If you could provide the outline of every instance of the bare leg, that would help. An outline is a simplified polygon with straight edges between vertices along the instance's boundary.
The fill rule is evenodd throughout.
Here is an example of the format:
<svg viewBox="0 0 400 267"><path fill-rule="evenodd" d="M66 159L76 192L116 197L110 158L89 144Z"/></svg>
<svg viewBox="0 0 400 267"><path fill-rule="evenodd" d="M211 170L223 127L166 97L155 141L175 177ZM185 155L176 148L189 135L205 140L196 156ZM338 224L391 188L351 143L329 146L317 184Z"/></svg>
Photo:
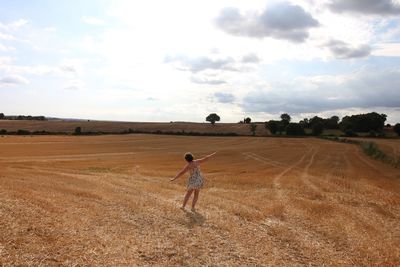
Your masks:
<svg viewBox="0 0 400 267"><path fill-rule="evenodd" d="M195 189L194 194L194 196L192 202L192 210L195 210L195 206L197 202L200 190L201 189Z"/></svg>
<svg viewBox="0 0 400 267"><path fill-rule="evenodd" d="M182 209L185 209L185 207L191 195L194 190L192 189L188 189L185 195L182 207Z"/></svg>

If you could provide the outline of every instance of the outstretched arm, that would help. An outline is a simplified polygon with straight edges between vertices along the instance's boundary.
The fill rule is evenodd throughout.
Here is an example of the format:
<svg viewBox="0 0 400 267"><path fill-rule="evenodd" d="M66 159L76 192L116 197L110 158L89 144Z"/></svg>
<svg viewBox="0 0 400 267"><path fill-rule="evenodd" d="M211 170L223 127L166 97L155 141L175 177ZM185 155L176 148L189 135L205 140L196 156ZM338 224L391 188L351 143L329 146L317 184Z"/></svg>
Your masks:
<svg viewBox="0 0 400 267"><path fill-rule="evenodd" d="M206 161L217 153L218 152L213 152L213 153L206 156L200 159L196 160L194 160L198 163L202 163Z"/></svg>
<svg viewBox="0 0 400 267"><path fill-rule="evenodd" d="M169 180L172 181L173 181L185 173L189 170L189 164L187 164L182 170L175 175L176 176Z"/></svg>

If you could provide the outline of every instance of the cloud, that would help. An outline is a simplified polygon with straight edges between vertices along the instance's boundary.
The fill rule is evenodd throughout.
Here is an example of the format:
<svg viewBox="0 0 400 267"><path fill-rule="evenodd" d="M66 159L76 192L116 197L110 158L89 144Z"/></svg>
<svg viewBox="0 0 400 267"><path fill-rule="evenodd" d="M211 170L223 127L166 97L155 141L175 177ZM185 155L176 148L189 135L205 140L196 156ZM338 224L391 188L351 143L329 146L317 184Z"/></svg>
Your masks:
<svg viewBox="0 0 400 267"><path fill-rule="evenodd" d="M27 84L29 83L28 80L20 76L16 75L10 75L2 78L0 78L0 85L1 87L6 86L13 86Z"/></svg>
<svg viewBox="0 0 400 267"><path fill-rule="evenodd" d="M250 53L248 54L243 56L241 60L242 63L258 63L260 62L260 58L255 54L254 53Z"/></svg>
<svg viewBox="0 0 400 267"><path fill-rule="evenodd" d="M189 71L193 73L200 72L206 70L222 70L237 71L232 65L236 62L233 58L229 57L223 58L215 58L215 59L203 56L199 57L176 56L172 57L168 55L163 62L170 63L174 63L176 68L180 70Z"/></svg>
<svg viewBox="0 0 400 267"><path fill-rule="evenodd" d="M395 15L400 14L400 6L391 0L332 0L328 5L329 9L334 12L340 13L344 12L359 13L363 14L380 15Z"/></svg>
<svg viewBox="0 0 400 267"><path fill-rule="evenodd" d="M292 82L284 84L272 84L273 89L257 90L253 90L246 95L243 100L243 107L246 111L255 112L278 113L283 112L296 113L313 113L333 110L353 108L372 108L376 107L395 108L400 107L400 73L400 68L383 70L373 69L364 69L348 75L336 76L319 76L296 79Z"/></svg>
<svg viewBox="0 0 400 267"><path fill-rule="evenodd" d="M193 76L191 78L191 82L199 84L217 85L223 84L227 83L223 80L219 79L210 79L205 77L201 77Z"/></svg>
<svg viewBox="0 0 400 267"><path fill-rule="evenodd" d="M82 16L82 21L87 24L94 25L103 25L106 23L102 20L97 18L92 17L88 17L84 16L83 18Z"/></svg>
<svg viewBox="0 0 400 267"><path fill-rule="evenodd" d="M65 90L70 90L72 91L84 89L85 87L84 83L80 80L71 80L69 81L68 81L66 85L62 88Z"/></svg>
<svg viewBox="0 0 400 267"><path fill-rule="evenodd" d="M74 66L70 65L64 65L59 68L64 72L71 73L77 73L77 69Z"/></svg>
<svg viewBox="0 0 400 267"><path fill-rule="evenodd" d="M234 95L230 93L218 92L213 94L213 98L215 98L218 102L223 103L231 103L235 101L235 99Z"/></svg>
<svg viewBox="0 0 400 267"><path fill-rule="evenodd" d="M8 34L5 34L0 32L0 40L15 40L15 39L12 35Z"/></svg>
<svg viewBox="0 0 400 267"><path fill-rule="evenodd" d="M319 22L315 19L301 7L287 2L282 2L268 7L260 13L253 12L251 13L241 14L238 8L227 8L223 9L215 20L216 26L227 33L232 35L256 38L272 37L272 38L288 40L292 42L304 42L309 36L308 29L319 26Z"/></svg>
<svg viewBox="0 0 400 267"><path fill-rule="evenodd" d="M400 57L400 43L382 43L375 45L374 50L372 54L375 56L397 57Z"/></svg>
<svg viewBox="0 0 400 267"><path fill-rule="evenodd" d="M7 24L0 23L0 29L3 29L7 31L14 31L22 27L27 24L28 24L28 20L22 19L18 19L20 20L17 20Z"/></svg>
<svg viewBox="0 0 400 267"><path fill-rule="evenodd" d="M10 46L6 46L0 43L0 51L5 52L15 51L16 50L15 48Z"/></svg>
<svg viewBox="0 0 400 267"><path fill-rule="evenodd" d="M368 45L360 45L355 47L348 44L342 41L338 40L330 40L326 45L326 46L336 58L342 59L359 58L366 57L370 55L371 53L371 47Z"/></svg>

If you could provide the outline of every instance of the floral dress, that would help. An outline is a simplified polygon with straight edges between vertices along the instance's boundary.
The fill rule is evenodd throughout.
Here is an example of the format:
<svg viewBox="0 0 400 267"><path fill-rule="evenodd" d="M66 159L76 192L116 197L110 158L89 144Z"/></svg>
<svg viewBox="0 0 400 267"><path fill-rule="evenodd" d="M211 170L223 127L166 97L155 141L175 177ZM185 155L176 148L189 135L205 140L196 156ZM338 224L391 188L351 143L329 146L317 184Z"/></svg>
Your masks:
<svg viewBox="0 0 400 267"><path fill-rule="evenodd" d="M196 167L190 170L190 175L188 181L187 189L198 189L202 188L204 181L203 183L203 179L199 166L196 166Z"/></svg>

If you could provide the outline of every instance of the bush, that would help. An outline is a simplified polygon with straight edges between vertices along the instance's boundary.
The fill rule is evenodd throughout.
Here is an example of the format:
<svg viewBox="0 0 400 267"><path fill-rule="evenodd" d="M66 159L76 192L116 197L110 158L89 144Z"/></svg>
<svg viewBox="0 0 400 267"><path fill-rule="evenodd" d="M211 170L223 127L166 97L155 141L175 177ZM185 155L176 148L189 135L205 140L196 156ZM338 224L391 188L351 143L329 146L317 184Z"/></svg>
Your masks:
<svg viewBox="0 0 400 267"><path fill-rule="evenodd" d="M351 129L349 129L345 131L345 136L350 137L357 137L358 136L357 133L356 133Z"/></svg>
<svg viewBox="0 0 400 267"><path fill-rule="evenodd" d="M0 132L0 134L7 134L7 130L3 129L1 129Z"/></svg>
<svg viewBox="0 0 400 267"><path fill-rule="evenodd" d="M18 135L30 135L31 134L30 131L21 129L20 128L17 132Z"/></svg>
<svg viewBox="0 0 400 267"><path fill-rule="evenodd" d="M257 125L258 124L252 123L250 126L250 131L251 131L253 136L254 136L256 131Z"/></svg>
<svg viewBox="0 0 400 267"><path fill-rule="evenodd" d="M276 134L279 129L280 121L271 120L267 122L265 122L265 127L267 130L268 128L271 133L272 134Z"/></svg>
<svg viewBox="0 0 400 267"><path fill-rule="evenodd" d="M384 160L386 157L385 153L381 151L375 143L371 142L362 142L361 145L362 148L365 153L370 156L377 159Z"/></svg>
<svg viewBox="0 0 400 267"><path fill-rule="evenodd" d="M400 123L396 123L398 124L395 124L394 128L393 128L395 133L398 133L396 134L400 136Z"/></svg>
<svg viewBox="0 0 400 267"><path fill-rule="evenodd" d="M289 123L287 127L286 128L286 134L289 135L300 136L305 135L305 132L302 124L298 123Z"/></svg>
<svg viewBox="0 0 400 267"><path fill-rule="evenodd" d="M322 122L318 122L314 124L313 123L312 129L312 133L314 136L318 136L322 134L324 129L324 126Z"/></svg>
<svg viewBox="0 0 400 267"><path fill-rule="evenodd" d="M76 135L81 135L82 133L81 127L76 127L74 133Z"/></svg>
<svg viewBox="0 0 400 267"><path fill-rule="evenodd" d="M377 132L373 130L370 130L369 132L369 136L372 137L376 137L377 136Z"/></svg>

